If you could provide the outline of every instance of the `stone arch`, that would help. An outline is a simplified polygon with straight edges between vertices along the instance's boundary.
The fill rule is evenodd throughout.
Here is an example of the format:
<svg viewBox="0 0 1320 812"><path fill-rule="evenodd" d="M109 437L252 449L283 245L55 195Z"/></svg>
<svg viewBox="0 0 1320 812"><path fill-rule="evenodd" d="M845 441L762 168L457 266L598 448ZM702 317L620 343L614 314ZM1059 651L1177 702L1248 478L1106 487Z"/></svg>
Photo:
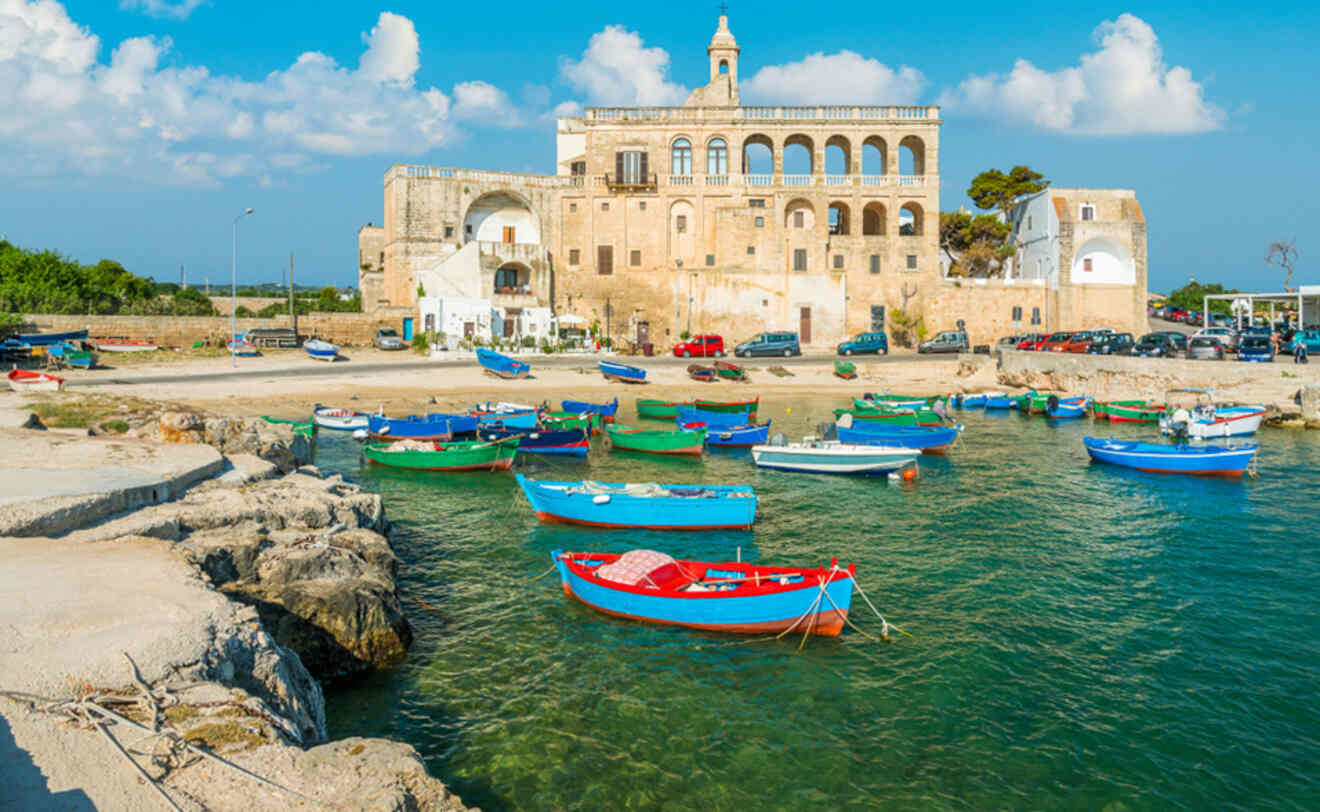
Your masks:
<svg viewBox="0 0 1320 812"><path fill-rule="evenodd" d="M741 149L742 169L742 174L773 175L775 170L775 142L768 136L760 133L750 135L744 138ZM765 155L756 155L748 150L755 147L758 153L762 147L765 151Z"/></svg>
<svg viewBox="0 0 1320 812"><path fill-rule="evenodd" d="M848 205L841 201L831 201L828 208L828 214L829 234L834 235L846 236L850 234L851 225L850 220L850 210Z"/></svg>
<svg viewBox="0 0 1320 812"><path fill-rule="evenodd" d="M904 136L899 145L899 174L920 176L925 174L925 147L922 139L914 135Z"/></svg>
<svg viewBox="0 0 1320 812"><path fill-rule="evenodd" d="M467 208L464 217L464 242L476 240L492 242L505 242L506 229L513 229L513 242L523 244L541 244L539 216L528 199L519 193L508 190L498 190L479 195Z"/></svg>
<svg viewBox="0 0 1320 812"><path fill-rule="evenodd" d="M788 202L785 208L785 228L790 229L802 229L811 230L815 224L815 210L811 202L803 198L796 198ZM798 226L799 219L795 215L799 213L803 215Z"/></svg>
<svg viewBox="0 0 1320 812"><path fill-rule="evenodd" d="M924 232L924 211L919 203L908 201L901 206L899 214L900 225L899 234L905 236L921 236Z"/></svg>
<svg viewBox="0 0 1320 812"><path fill-rule="evenodd" d="M864 236L882 236L886 234L886 217L887 213L884 204L873 200L864 207L862 217L862 232Z"/></svg>
<svg viewBox="0 0 1320 812"><path fill-rule="evenodd" d="M727 59L721 59L718 64L718 73L722 75L726 75L730 72L729 63Z"/></svg>
<svg viewBox="0 0 1320 812"><path fill-rule="evenodd" d="M885 176L888 171L888 149L884 138L877 135L871 135L863 141L861 160L862 164L861 171L864 176Z"/></svg>
<svg viewBox="0 0 1320 812"><path fill-rule="evenodd" d="M832 135L825 141L824 170L826 174L845 175L853 174L851 143L844 135Z"/></svg>
<svg viewBox="0 0 1320 812"><path fill-rule="evenodd" d="M1136 276L1133 258L1125 245L1111 235L1090 238L1079 247L1072 261L1071 280L1074 284L1134 284Z"/></svg>
<svg viewBox="0 0 1320 812"><path fill-rule="evenodd" d="M531 293L532 277L532 271L530 267L520 262L512 261L503 263L495 272L494 279L494 293Z"/></svg>
<svg viewBox="0 0 1320 812"><path fill-rule="evenodd" d="M783 175L812 175L815 171L814 141L806 134L799 133L791 135L784 139L782 149L782 155ZM802 166L802 151L805 151L805 167Z"/></svg>
<svg viewBox="0 0 1320 812"><path fill-rule="evenodd" d="M670 141L670 174L676 176L687 176L692 174L693 152L692 139L685 135L678 135Z"/></svg>

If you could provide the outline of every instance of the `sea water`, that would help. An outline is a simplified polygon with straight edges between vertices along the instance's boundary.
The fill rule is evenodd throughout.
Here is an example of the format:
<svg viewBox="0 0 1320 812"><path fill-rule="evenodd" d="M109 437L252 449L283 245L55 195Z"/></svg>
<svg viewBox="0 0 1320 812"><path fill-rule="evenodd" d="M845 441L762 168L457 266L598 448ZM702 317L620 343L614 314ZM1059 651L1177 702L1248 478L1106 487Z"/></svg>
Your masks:
<svg viewBox="0 0 1320 812"><path fill-rule="evenodd" d="M1316 529L1320 436L1296 431L1262 430L1258 478L1239 481L1146 474L1088 462L1082 435L1152 439L1155 427L966 411L964 436L946 457L922 456L916 483L757 470L747 451L711 450L700 460L609 452L598 437L587 461L520 455L516 469L538 478L754 485L761 501L754 531L669 533L588 529L538 523L510 473L422 473L365 467L355 442L326 431L319 438L318 464L382 493L401 564L399 584L417 640L405 664L327 688L331 736L383 736L407 741L466 803L487 809L1011 808L1253 810L1320 806L1320 612L1320 557ZM641 546L682 557L799 566L857 563L857 579L887 619L913 635L885 644L848 629L838 638L756 640L611 619L568 599L549 567L551 549L620 552ZM763 400L761 417L793 437L808 433L839 403L820 398ZM882 625L855 595L851 618L875 635ZM620 422L635 422L629 405L621 408Z"/></svg>

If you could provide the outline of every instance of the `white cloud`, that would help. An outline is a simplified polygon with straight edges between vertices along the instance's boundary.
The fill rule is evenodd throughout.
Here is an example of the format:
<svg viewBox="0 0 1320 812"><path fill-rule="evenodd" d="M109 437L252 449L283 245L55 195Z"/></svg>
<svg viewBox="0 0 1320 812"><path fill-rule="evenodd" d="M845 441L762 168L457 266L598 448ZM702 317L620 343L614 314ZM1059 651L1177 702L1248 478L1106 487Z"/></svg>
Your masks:
<svg viewBox="0 0 1320 812"><path fill-rule="evenodd" d="M255 81L214 75L205 67L172 64L170 38L127 38L111 51L108 64L100 61L101 43L97 36L71 19L59 0L0 0L0 104L7 112L0 120L0 176L122 175L145 181L211 183L238 175L265 177L284 171L321 171L325 164L314 157L380 154L395 157L415 155L453 140L458 120L512 126L522 121L506 93L483 81L466 82L454 87L454 100L437 88L415 88L420 49L415 27L409 19L384 12L363 39L366 47L356 71L319 52L302 53L291 65Z"/></svg>
<svg viewBox="0 0 1320 812"><path fill-rule="evenodd" d="M583 116L584 110L583 106L578 102L572 100L561 102L553 108L553 115L558 118L570 118Z"/></svg>
<svg viewBox="0 0 1320 812"><path fill-rule="evenodd" d="M977 115L1055 132L1092 135L1122 135L1164 133L1196 133L1220 129L1227 118L1223 110L1204 98L1203 88L1185 67L1166 67L1158 39L1151 25L1126 12L1113 21L1105 21L1092 32L1100 50L1081 56L1080 65L1050 72L1020 58L1008 75L972 76L941 96L940 103L956 113Z"/></svg>
<svg viewBox="0 0 1320 812"><path fill-rule="evenodd" d="M682 104L689 93L688 89L668 79L670 55L660 47L646 48L640 36L617 25L612 25L593 35L579 60L563 60L560 70L561 78L572 87L586 95L588 103L606 106L657 106Z"/></svg>
<svg viewBox="0 0 1320 812"><path fill-rule="evenodd" d="M764 67L751 77L740 82L740 96L744 102L755 104L836 104L907 105L915 103L927 80L919 70L904 65L896 71L873 58L868 58L851 51L844 50L834 54L814 53L797 62Z"/></svg>
<svg viewBox="0 0 1320 812"><path fill-rule="evenodd" d="M120 10L139 10L151 17L181 20L185 19L197 8L207 0L152 0L120 0Z"/></svg>

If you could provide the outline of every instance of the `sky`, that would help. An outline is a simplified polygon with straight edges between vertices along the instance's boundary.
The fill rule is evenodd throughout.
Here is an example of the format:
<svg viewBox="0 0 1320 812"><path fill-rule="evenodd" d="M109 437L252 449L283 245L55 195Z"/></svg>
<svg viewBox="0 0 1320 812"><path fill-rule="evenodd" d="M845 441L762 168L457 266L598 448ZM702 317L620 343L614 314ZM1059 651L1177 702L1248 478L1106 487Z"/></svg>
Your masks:
<svg viewBox="0 0 1320 812"><path fill-rule="evenodd" d="M236 228L239 284L281 280L292 253L299 283L356 284L358 227L383 221L383 174L394 162L553 173L555 117L595 105L678 104L709 77L705 48L717 23L718 4L646 4L507 2L495 9L441 3L346 0L0 0L0 235L26 248L51 249L85 262L116 258L133 272L162 281L229 282L235 215L254 209ZM726 13L741 50L739 69L743 104L939 104L944 118L940 147L941 209L971 206L964 192L977 172L1027 163L1061 187L1133 188L1147 218L1150 290L1167 291L1192 279L1254 290L1281 290L1283 274L1262 261L1270 241L1297 240L1299 282L1320 285L1320 238L1315 227L1320 171L1320 106L1315 103L1320 6L1168 3L1157 5L949 2L923 17L917 7L838 0L825 6L734 0Z"/></svg>

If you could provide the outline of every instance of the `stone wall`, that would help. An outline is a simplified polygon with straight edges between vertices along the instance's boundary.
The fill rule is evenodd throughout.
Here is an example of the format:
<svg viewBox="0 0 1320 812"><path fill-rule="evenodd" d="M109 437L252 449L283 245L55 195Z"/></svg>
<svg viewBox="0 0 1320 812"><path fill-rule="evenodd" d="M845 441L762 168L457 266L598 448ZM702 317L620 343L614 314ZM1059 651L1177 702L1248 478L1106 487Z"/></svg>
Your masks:
<svg viewBox="0 0 1320 812"><path fill-rule="evenodd" d="M284 306L287 312L287 296L280 297L237 297L237 307L245 307L254 312L258 311L272 304L280 304ZM210 299L212 304L219 313L226 316L231 312L231 297L226 295L211 295Z"/></svg>
<svg viewBox="0 0 1320 812"><path fill-rule="evenodd" d="M87 329L91 337L106 337L119 336L138 339L151 339L166 347L187 347L200 340L223 342L230 329L230 319L226 317L172 317L55 315L30 314L24 316L25 323L36 332L58 332ZM369 343L376 326L391 326L402 330L402 315L397 312L383 311L374 314L351 313L312 313L298 317L298 332L302 337L317 336L341 345L364 345ZM249 329L291 327L289 315L283 315L270 318L240 318L236 320L236 329L241 332Z"/></svg>

